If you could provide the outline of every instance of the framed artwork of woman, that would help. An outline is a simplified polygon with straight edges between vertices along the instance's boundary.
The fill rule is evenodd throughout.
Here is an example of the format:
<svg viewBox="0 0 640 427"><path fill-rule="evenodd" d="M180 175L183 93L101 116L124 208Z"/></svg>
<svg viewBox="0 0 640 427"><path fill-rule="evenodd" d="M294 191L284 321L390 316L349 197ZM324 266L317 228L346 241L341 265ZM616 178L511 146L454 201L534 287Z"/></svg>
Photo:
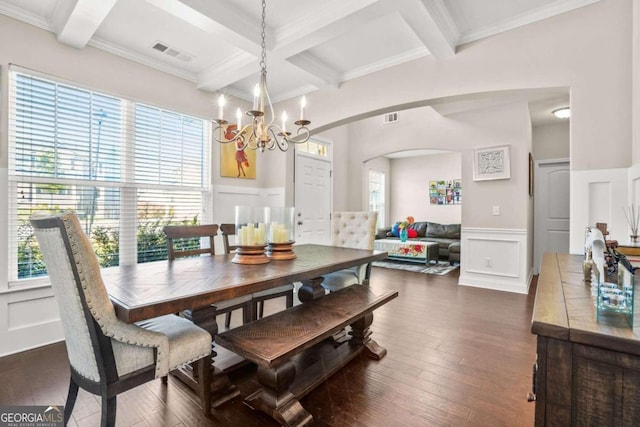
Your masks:
<svg viewBox="0 0 640 427"><path fill-rule="evenodd" d="M256 151L249 149L242 149L242 145L240 141L220 144L220 168L222 177L228 177L246 179L256 179ZM234 124L228 126L225 132L225 139L232 139L236 135L232 132L237 128Z"/></svg>

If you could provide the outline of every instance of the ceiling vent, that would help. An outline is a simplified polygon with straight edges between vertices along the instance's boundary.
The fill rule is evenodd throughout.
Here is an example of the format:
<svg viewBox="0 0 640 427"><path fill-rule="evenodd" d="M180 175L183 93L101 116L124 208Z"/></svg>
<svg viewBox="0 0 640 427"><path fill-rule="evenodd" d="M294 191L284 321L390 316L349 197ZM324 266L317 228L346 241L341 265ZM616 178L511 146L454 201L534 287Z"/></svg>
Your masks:
<svg viewBox="0 0 640 427"><path fill-rule="evenodd" d="M383 123L386 124L394 123L398 122L398 112L392 112L394 113L389 113L384 115L383 118Z"/></svg>
<svg viewBox="0 0 640 427"><path fill-rule="evenodd" d="M160 42L156 42L152 47L152 49L156 50L164 54L183 61L188 62L193 58L193 56L185 53L175 48L169 46L165 43Z"/></svg>

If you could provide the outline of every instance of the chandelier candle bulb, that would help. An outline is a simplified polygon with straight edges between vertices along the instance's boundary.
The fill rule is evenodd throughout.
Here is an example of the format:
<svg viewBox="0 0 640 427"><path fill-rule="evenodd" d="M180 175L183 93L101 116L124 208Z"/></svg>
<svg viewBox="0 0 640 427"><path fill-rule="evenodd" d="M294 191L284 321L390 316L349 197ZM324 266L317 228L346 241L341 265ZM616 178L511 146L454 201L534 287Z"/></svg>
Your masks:
<svg viewBox="0 0 640 427"><path fill-rule="evenodd" d="M253 93L254 97L253 104L253 110L256 111L259 109L260 88L260 87L258 83L257 83L254 88Z"/></svg>
<svg viewBox="0 0 640 427"><path fill-rule="evenodd" d="M300 109L300 119L301 121L304 120L304 109L306 105L306 97L304 96L302 96L300 103L301 108Z"/></svg>
<svg viewBox="0 0 640 427"><path fill-rule="evenodd" d="M287 116L286 111L283 111L282 116L282 131L283 133L286 132L286 126Z"/></svg>
<svg viewBox="0 0 640 427"><path fill-rule="evenodd" d="M219 120L223 120L223 112L225 104L225 100L224 95L220 95L219 100L218 98L219 114Z"/></svg>
<svg viewBox="0 0 640 427"><path fill-rule="evenodd" d="M241 108L237 108L236 113L236 117L237 127L238 131L240 131L242 126L241 119L242 113L240 109Z"/></svg>

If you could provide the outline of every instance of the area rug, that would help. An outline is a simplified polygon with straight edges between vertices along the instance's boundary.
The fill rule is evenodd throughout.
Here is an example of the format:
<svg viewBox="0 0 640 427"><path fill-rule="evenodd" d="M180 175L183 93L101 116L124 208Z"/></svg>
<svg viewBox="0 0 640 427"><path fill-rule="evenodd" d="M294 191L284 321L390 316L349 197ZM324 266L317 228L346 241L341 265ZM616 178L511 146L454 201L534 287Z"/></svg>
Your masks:
<svg viewBox="0 0 640 427"><path fill-rule="evenodd" d="M405 262L401 262L385 260L386 261L375 261L371 264L376 267L395 269L430 274L441 275L445 275L459 267L459 264L451 265L447 262L440 261L436 264L431 264L429 265Z"/></svg>

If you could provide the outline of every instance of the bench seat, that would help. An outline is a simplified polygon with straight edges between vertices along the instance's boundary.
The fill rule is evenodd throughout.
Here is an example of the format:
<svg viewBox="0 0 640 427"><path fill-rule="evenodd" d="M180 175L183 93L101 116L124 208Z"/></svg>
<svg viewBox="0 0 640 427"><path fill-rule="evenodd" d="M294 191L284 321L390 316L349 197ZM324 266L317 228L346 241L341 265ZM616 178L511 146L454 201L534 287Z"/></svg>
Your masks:
<svg viewBox="0 0 640 427"><path fill-rule="evenodd" d="M398 291L388 291L381 295L375 295L367 285L353 285L316 299L216 335L215 343L257 364L258 368L257 377L262 389L246 399L248 404L267 413L284 425L298 426L306 425L312 421L312 417L302 407L290 387L296 377L296 370L291 360L296 355L320 343L351 324L352 331L348 346L360 349L365 348L369 342L375 343L370 337L369 327L373 318L372 312L398 296ZM301 387L308 392L310 388ZM329 373L336 371L328 368Z"/></svg>

